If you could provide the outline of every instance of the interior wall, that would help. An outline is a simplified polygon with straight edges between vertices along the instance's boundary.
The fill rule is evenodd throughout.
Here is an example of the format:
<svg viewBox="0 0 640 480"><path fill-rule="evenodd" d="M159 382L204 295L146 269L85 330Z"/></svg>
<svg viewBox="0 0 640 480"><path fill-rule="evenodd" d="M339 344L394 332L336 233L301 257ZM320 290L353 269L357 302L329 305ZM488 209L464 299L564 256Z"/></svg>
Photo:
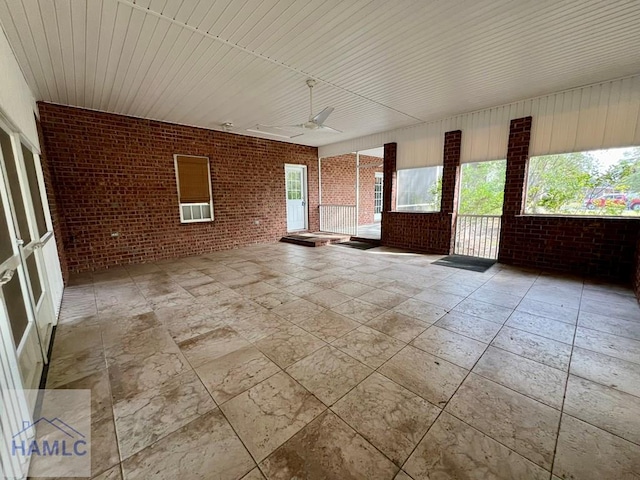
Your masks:
<svg viewBox="0 0 640 480"><path fill-rule="evenodd" d="M338 156L323 158L321 163L322 201L323 205L355 205L356 191L355 181L356 177L356 154L347 154ZM374 223L374 208L375 172L382 172L382 166L378 167L360 168L359 173L359 198L358 225L364 225ZM382 163L382 158L360 155L360 165L366 165Z"/></svg>
<svg viewBox="0 0 640 480"><path fill-rule="evenodd" d="M59 202L58 207L64 218L62 225L64 247L70 272L95 270L126 264L199 254L257 243L278 241L286 232L285 163L306 165L308 170L309 230L319 230L317 149L298 145L51 104L39 103L47 162L53 177L52 187ZM214 222L180 224L173 155L177 153L210 157Z"/></svg>

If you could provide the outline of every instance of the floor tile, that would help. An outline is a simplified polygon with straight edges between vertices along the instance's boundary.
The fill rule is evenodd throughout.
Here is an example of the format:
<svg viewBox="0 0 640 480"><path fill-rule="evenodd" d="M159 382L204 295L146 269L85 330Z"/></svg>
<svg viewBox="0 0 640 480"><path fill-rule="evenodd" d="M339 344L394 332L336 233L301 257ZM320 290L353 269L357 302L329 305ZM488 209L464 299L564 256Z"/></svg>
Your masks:
<svg viewBox="0 0 640 480"><path fill-rule="evenodd" d="M564 412L634 443L640 444L640 398L578 377L570 375L567 389Z"/></svg>
<svg viewBox="0 0 640 480"><path fill-rule="evenodd" d="M293 324L255 342L255 346L260 350L281 368L285 368L326 345L323 341Z"/></svg>
<svg viewBox="0 0 640 480"><path fill-rule="evenodd" d="M474 368L473 372L518 392L528 396L557 409L561 409L568 373L525 358L495 347L489 347Z"/></svg>
<svg viewBox="0 0 640 480"><path fill-rule="evenodd" d="M640 365L613 357L577 347L575 347L571 359L570 373L575 375L624 392L640 397Z"/></svg>
<svg viewBox="0 0 640 480"><path fill-rule="evenodd" d="M400 280L396 280L383 286L382 289L393 293L398 293L407 297L411 297L421 292L423 288L420 288L415 285Z"/></svg>
<svg viewBox="0 0 640 480"><path fill-rule="evenodd" d="M624 360L640 364L640 341L626 338L601 332L581 327L578 327L576 333L575 346L618 358Z"/></svg>
<svg viewBox="0 0 640 480"><path fill-rule="evenodd" d="M267 312L262 312L246 317L228 317L225 322L243 337L251 342L254 342L292 326L290 322L274 314Z"/></svg>
<svg viewBox="0 0 640 480"><path fill-rule="evenodd" d="M330 309L339 305L346 302L346 301L351 300L350 296L343 294L331 289L327 289L319 292L313 293L308 295L303 298L318 305L324 308Z"/></svg>
<svg viewBox="0 0 640 480"><path fill-rule="evenodd" d="M323 311L324 307L304 299L299 299L277 307L271 310L271 312L291 322L296 323L313 316L317 315Z"/></svg>
<svg viewBox="0 0 640 480"><path fill-rule="evenodd" d="M326 342L332 342L342 336L359 327L360 323L329 310L325 310L317 316L311 317L299 322L298 326Z"/></svg>
<svg viewBox="0 0 640 480"><path fill-rule="evenodd" d="M350 282L339 285L332 290L334 290L342 294L347 295L354 298L374 290L374 287L373 287L356 282Z"/></svg>
<svg viewBox="0 0 640 480"><path fill-rule="evenodd" d="M547 470L551 468L557 430L561 412L498 384L471 373L459 389L446 407L446 411L452 414Z"/></svg>
<svg viewBox="0 0 640 480"><path fill-rule="evenodd" d="M504 327L493 340L492 345L543 364L562 370L568 370L572 346L520 330L508 327Z"/></svg>
<svg viewBox="0 0 640 480"><path fill-rule="evenodd" d="M476 362L489 345L473 339L439 327L434 325L430 327L423 333L412 341L412 345L433 355L437 356L466 369L471 369Z"/></svg>
<svg viewBox="0 0 640 480"><path fill-rule="evenodd" d="M358 329L354 330L333 342L332 345L343 351L372 368L377 368L403 348L405 344L398 340L366 326L360 326Z"/></svg>
<svg viewBox="0 0 640 480"><path fill-rule="evenodd" d="M312 293L319 292L325 290L324 288L318 285L314 284L310 282L305 282L298 279L298 283L285 287L282 289L296 296L301 297Z"/></svg>
<svg viewBox="0 0 640 480"><path fill-rule="evenodd" d="M401 466L427 431L440 412L440 409L380 374L374 373L333 406L332 410L365 438L399 466Z"/></svg>
<svg viewBox="0 0 640 480"><path fill-rule="evenodd" d="M97 421L92 421L91 436L91 472L102 472L119 463L120 460L116 432L113 417L114 416L110 415Z"/></svg>
<svg viewBox="0 0 640 480"><path fill-rule="evenodd" d="M419 300L439 306L447 310L448 311L452 309L462 301L466 296L457 295L452 293L448 293L433 289L428 289L414 296L415 299Z"/></svg>
<svg viewBox="0 0 640 480"><path fill-rule="evenodd" d="M522 297L494 290L487 286L481 287L468 297L470 299L477 300L495 305L513 309L519 304L522 299Z"/></svg>
<svg viewBox="0 0 640 480"><path fill-rule="evenodd" d="M239 335L234 329L226 325L223 325L211 331L182 342L179 345L180 349L190 363L192 367L197 367L211 360L250 345L250 343Z"/></svg>
<svg viewBox="0 0 640 480"><path fill-rule="evenodd" d="M590 298L586 293L581 303L581 311L598 314L631 321L640 321L640 310L635 302L630 302L622 304L608 302L604 302L599 299L594 299Z"/></svg>
<svg viewBox="0 0 640 480"><path fill-rule="evenodd" d="M446 309L435 305L411 298L400 304L393 309L395 312L415 318L429 325L434 323L446 313Z"/></svg>
<svg viewBox="0 0 640 480"><path fill-rule="evenodd" d="M367 326L406 343L411 341L423 332L424 332L428 325L412 317L406 316L394 311L388 311L368 322Z"/></svg>
<svg viewBox="0 0 640 480"><path fill-rule="evenodd" d="M469 298L467 298L458 304L452 311L464 313L497 323L504 323L512 313L513 309L492 304Z"/></svg>
<svg viewBox="0 0 640 480"><path fill-rule="evenodd" d="M572 308L560 305L556 305L526 298L518 305L516 310L566 323L571 324L577 324L578 309Z"/></svg>
<svg viewBox="0 0 640 480"><path fill-rule="evenodd" d="M190 371L172 378L153 389L148 389L134 396L122 400L114 404L114 416L120 449L120 455L124 459L154 443L159 439L185 425L201 415L215 408L215 404L194 372Z"/></svg>
<svg viewBox="0 0 640 480"><path fill-rule="evenodd" d="M93 349L102 350L103 347L102 336L103 325L98 324L96 325L84 325L75 327L71 327L63 325L57 326L56 331L55 340L53 344L51 355L56 357L60 357L78 352L88 349Z"/></svg>
<svg viewBox="0 0 640 480"><path fill-rule="evenodd" d="M553 472L561 478L587 480L622 479L637 479L640 471L640 447L619 437L565 414L562 418Z"/></svg>
<svg viewBox="0 0 640 480"><path fill-rule="evenodd" d="M360 323L365 323L380 315L386 311L384 308L363 301L358 299L352 299L331 309L335 312L359 322Z"/></svg>
<svg viewBox="0 0 640 480"><path fill-rule="evenodd" d="M282 372L273 376L230 400L221 406L223 412L250 452L257 461L261 461L323 411L326 407L317 399L289 377L286 373Z"/></svg>
<svg viewBox="0 0 640 480"><path fill-rule="evenodd" d="M391 480L398 470L396 466L333 413L327 412L316 419L266 459L260 466L270 480L287 480L296 478L309 480L346 479Z"/></svg>
<svg viewBox="0 0 640 480"><path fill-rule="evenodd" d="M640 341L640 322L621 319L609 316L586 312L580 312L578 320L578 325L587 328Z"/></svg>
<svg viewBox="0 0 640 480"><path fill-rule="evenodd" d="M435 323L436 326L449 330L485 343L489 343L495 336L501 328L501 324L496 323L465 314L456 312L450 312Z"/></svg>
<svg viewBox="0 0 640 480"><path fill-rule="evenodd" d="M214 313L204 305L193 303L189 305L159 309L154 313L161 322L165 325L173 339L178 343L211 331L222 324L222 317L218 314Z"/></svg>
<svg viewBox="0 0 640 480"><path fill-rule="evenodd" d="M286 371L290 375L325 404L329 406L333 404L355 386L369 375L373 370L332 346L326 346L288 367Z"/></svg>
<svg viewBox="0 0 640 480"><path fill-rule="evenodd" d="M90 348L68 353L64 355L52 355L47 378L47 388L56 388L67 383L80 379L89 375L100 371L106 369L106 362L104 353L102 348L96 348L90 347Z"/></svg>
<svg viewBox="0 0 640 480"><path fill-rule="evenodd" d="M220 411L215 409L126 460L122 464L124 475L127 480L146 480L151 478L161 480L172 480L183 477L188 470L190 480L206 480L214 477L223 480L236 480L256 466L249 454Z"/></svg>
<svg viewBox="0 0 640 480"><path fill-rule="evenodd" d="M279 289L254 298L253 299L254 302L268 309L272 309L285 304L289 303L293 301L298 300L299 297L283 290Z"/></svg>
<svg viewBox="0 0 640 480"><path fill-rule="evenodd" d="M359 297L360 300L379 306L385 309L392 309L409 298L403 294L390 292L382 289L375 289L364 294Z"/></svg>
<svg viewBox="0 0 640 480"><path fill-rule="evenodd" d="M379 372L409 390L436 405L442 407L452 396L469 371L411 346L407 346L381 367Z"/></svg>
<svg viewBox="0 0 640 480"><path fill-rule="evenodd" d="M279 367L253 346L246 346L201 365L195 369L202 382L218 405L221 404L241 393L280 371Z"/></svg>
<svg viewBox="0 0 640 480"><path fill-rule="evenodd" d="M522 311L516 310L507 321L505 325L535 334L571 345L573 341L575 330L575 326L571 324L535 315Z"/></svg>
<svg viewBox="0 0 640 480"><path fill-rule="evenodd" d="M451 480L481 478L495 480L512 480L517 479L548 480L549 472L472 427L447 413L443 412L406 463L403 468L416 479L428 479Z"/></svg>

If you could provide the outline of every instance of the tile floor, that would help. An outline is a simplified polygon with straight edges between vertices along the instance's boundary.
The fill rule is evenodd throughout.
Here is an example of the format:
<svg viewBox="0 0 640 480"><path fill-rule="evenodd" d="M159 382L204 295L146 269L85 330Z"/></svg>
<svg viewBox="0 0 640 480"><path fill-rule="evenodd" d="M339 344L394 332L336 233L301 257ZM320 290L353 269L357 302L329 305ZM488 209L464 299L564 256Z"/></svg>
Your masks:
<svg viewBox="0 0 640 480"><path fill-rule="evenodd" d="M91 388L93 392L93 475L100 479L427 479L640 479L640 309L631 291L616 286L499 266L483 274L430 265L437 257L413 255L381 248L364 251L334 247L311 248L279 243L76 276L66 290L48 377L49 388Z"/></svg>

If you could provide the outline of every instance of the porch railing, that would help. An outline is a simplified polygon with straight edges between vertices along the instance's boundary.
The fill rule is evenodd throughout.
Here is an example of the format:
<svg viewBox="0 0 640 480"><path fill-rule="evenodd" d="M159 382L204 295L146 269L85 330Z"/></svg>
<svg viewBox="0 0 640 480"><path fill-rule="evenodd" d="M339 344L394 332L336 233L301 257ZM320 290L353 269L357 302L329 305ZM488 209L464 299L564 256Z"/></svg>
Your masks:
<svg viewBox="0 0 640 480"><path fill-rule="evenodd" d="M493 259L497 259L499 246L501 222L501 216L481 215L457 215L454 251L455 254Z"/></svg>
<svg viewBox="0 0 640 480"><path fill-rule="evenodd" d="M320 205L319 209L320 217L320 230L324 232L339 233L347 235L357 235L357 209L355 205Z"/></svg>

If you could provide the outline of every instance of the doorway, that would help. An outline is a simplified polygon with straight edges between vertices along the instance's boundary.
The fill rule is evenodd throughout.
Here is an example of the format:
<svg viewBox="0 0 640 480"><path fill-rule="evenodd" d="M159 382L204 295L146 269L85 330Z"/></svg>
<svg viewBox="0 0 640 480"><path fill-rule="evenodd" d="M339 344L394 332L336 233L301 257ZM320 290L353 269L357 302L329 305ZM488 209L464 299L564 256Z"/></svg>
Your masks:
<svg viewBox="0 0 640 480"><path fill-rule="evenodd" d="M374 222L380 222L382 215L383 189L383 172L375 172L374 197Z"/></svg>
<svg viewBox="0 0 640 480"><path fill-rule="evenodd" d="M458 208L455 222L455 233L454 254L496 260L499 254L500 232L505 183L506 165L506 160L497 160L472 163L466 163L461 166L461 173Z"/></svg>
<svg viewBox="0 0 640 480"><path fill-rule="evenodd" d="M308 226L307 193L307 167L304 165L295 165L287 164L285 167L285 181L287 228L288 232L307 230Z"/></svg>

